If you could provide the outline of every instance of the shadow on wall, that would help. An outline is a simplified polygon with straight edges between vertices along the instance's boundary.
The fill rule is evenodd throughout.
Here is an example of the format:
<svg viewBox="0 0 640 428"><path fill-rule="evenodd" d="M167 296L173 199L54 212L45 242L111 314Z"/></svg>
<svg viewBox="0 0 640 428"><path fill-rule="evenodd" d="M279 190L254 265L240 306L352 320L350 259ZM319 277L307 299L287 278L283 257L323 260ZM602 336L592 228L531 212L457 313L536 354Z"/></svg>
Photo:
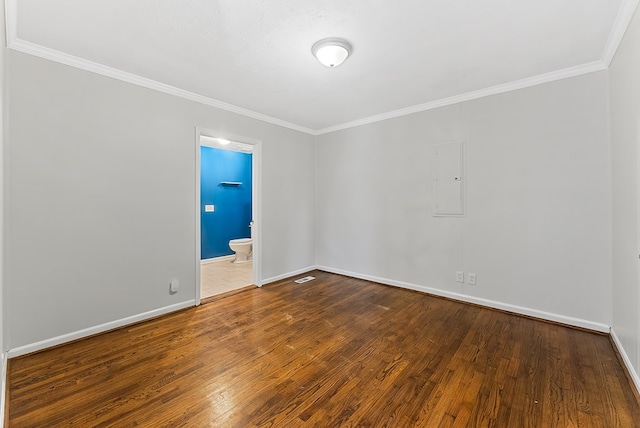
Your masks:
<svg viewBox="0 0 640 428"><path fill-rule="evenodd" d="M201 260L234 254L228 244L231 239L250 238L250 224L252 217L252 154L201 146L201 208Z"/></svg>

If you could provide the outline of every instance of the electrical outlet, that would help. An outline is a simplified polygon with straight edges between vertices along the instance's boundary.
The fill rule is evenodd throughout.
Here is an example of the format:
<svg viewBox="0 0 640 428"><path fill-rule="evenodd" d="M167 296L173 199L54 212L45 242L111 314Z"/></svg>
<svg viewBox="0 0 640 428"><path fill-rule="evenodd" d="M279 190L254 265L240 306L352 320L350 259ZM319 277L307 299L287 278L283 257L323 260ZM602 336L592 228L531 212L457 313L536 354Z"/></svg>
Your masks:
<svg viewBox="0 0 640 428"><path fill-rule="evenodd" d="M456 271L456 282L463 283L464 283L464 272L462 271Z"/></svg>
<svg viewBox="0 0 640 428"><path fill-rule="evenodd" d="M467 284L470 285L476 285L476 273L468 273L467 276Z"/></svg>

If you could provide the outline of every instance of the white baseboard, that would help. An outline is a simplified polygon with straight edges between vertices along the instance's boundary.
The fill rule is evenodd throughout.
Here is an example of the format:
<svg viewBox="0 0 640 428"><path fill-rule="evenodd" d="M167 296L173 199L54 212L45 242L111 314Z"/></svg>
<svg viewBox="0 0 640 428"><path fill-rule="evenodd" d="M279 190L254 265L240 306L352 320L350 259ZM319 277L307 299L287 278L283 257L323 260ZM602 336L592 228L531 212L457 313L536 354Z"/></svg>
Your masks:
<svg viewBox="0 0 640 428"><path fill-rule="evenodd" d="M95 326L73 332L30 344L11 349L7 353L7 358L12 358L38 351L72 341L100 333L120 327L169 313L196 305L194 299L149 311Z"/></svg>
<svg viewBox="0 0 640 428"><path fill-rule="evenodd" d="M0 428L4 428L5 412L6 395L7 381L7 358L8 360L7 353L2 352L1 359L1 366L0 395Z"/></svg>
<svg viewBox="0 0 640 428"><path fill-rule="evenodd" d="M262 281L262 285L278 281L282 279L284 279L299 275L305 273L309 272L316 269L316 266L311 266L304 268L294 271L286 273L269 278L265 279Z"/></svg>
<svg viewBox="0 0 640 428"><path fill-rule="evenodd" d="M316 266L318 270L334 273L384 284L418 291L451 299L515 313L541 319L606 333L610 332L610 326L605 324L547 312L476 297L458 293L446 291L424 286L362 274L332 268L324 266Z"/></svg>
<svg viewBox="0 0 640 428"><path fill-rule="evenodd" d="M612 327L610 330L610 337L612 338L613 342L622 358L626 368L635 386L636 390L640 395L640 378L638 374L632 364L619 338Z"/></svg>
<svg viewBox="0 0 640 428"><path fill-rule="evenodd" d="M235 259L235 253L231 255L218 257L205 259L202 259L200 263L203 265L213 263L222 262L231 260Z"/></svg>

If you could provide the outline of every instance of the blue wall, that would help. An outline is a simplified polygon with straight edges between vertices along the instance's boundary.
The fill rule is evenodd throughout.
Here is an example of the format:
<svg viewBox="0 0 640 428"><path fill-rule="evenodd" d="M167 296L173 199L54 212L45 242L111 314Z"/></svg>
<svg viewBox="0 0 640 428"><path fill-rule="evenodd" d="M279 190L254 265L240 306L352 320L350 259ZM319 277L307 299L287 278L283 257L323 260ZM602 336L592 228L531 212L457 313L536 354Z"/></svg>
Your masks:
<svg viewBox="0 0 640 428"><path fill-rule="evenodd" d="M252 193L252 155L250 154L201 146L201 258L204 259L234 254L227 244L232 239L251 237L249 224L252 219L251 197ZM243 182L238 186L220 185L222 181ZM205 205L215 205L215 212L205 212Z"/></svg>

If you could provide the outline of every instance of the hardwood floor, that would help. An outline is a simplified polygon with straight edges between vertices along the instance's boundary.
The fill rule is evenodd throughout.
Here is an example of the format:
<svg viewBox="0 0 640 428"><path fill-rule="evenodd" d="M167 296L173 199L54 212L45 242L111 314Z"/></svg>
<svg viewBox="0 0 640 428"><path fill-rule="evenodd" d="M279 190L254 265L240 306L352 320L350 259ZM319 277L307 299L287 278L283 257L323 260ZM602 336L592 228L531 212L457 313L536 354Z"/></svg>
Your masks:
<svg viewBox="0 0 640 428"><path fill-rule="evenodd" d="M316 271L317 280L299 285L288 280L239 293L211 303L28 356L9 361L9 427L134 427L250 427L347 426L397 427L640 427L640 409L608 337L391 287Z"/></svg>

